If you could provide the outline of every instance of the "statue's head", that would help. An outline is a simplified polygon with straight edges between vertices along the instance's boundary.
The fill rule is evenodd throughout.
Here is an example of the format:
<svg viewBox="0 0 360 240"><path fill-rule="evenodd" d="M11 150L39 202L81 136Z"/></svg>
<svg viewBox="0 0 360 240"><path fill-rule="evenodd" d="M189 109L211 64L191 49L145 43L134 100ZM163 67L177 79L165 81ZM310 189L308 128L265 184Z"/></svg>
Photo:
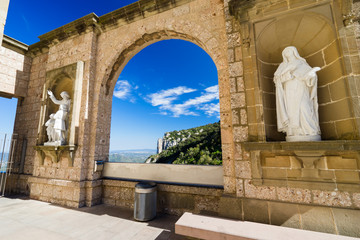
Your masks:
<svg viewBox="0 0 360 240"><path fill-rule="evenodd" d="M69 94L65 91L61 92L60 96L65 99L70 99L70 98Z"/></svg>
<svg viewBox="0 0 360 240"><path fill-rule="evenodd" d="M282 52L283 60L287 62L291 61L292 60L298 56L299 56L298 52L296 48L292 46L288 46L290 47L286 47Z"/></svg>
<svg viewBox="0 0 360 240"><path fill-rule="evenodd" d="M300 56L296 48L297 47L291 46L287 47L282 51L282 54L284 62L290 62L294 60L300 60L306 62L306 60Z"/></svg>

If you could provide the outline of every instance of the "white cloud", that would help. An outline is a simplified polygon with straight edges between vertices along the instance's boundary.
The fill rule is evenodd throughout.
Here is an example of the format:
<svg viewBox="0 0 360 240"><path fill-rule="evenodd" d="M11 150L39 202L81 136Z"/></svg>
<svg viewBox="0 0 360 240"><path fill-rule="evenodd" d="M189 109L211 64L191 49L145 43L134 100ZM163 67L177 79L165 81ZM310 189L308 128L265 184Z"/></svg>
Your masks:
<svg viewBox="0 0 360 240"><path fill-rule="evenodd" d="M206 115L211 116L215 116L219 118L220 117L219 113L220 115L220 105L219 103L213 104L215 103L212 103L208 104L204 104L203 106L199 107L199 110L203 110L204 111Z"/></svg>
<svg viewBox="0 0 360 240"><path fill-rule="evenodd" d="M148 95L149 99L148 101L154 106L158 106L161 111L161 115L167 115L168 112L171 112L173 117L178 117L182 115L190 116L199 116L199 114L193 110L199 110L204 111L206 115L213 116L218 115L219 111L219 104L211 103L213 101L219 99L219 92L218 85L214 85L205 89L205 91L198 97L191 99L189 99L184 102L180 104L174 104L173 102L178 99L179 96L188 93L196 91L197 90L185 87L179 87L162 91Z"/></svg>
<svg viewBox="0 0 360 240"><path fill-rule="evenodd" d="M193 99L188 100L182 105L187 106L197 106L204 103L210 102L216 99L219 99L218 85L214 85L216 86L209 87L204 90L207 91L200 96Z"/></svg>
<svg viewBox="0 0 360 240"><path fill-rule="evenodd" d="M189 110L189 107L187 107L182 104L176 104L172 105L168 105L160 106L160 109L164 111L170 111L172 113L173 117L178 117L182 115L188 116L190 115L194 116L198 116L198 114L194 112Z"/></svg>
<svg viewBox="0 0 360 240"><path fill-rule="evenodd" d="M135 99L132 97L131 92L132 89L137 89L138 87L136 86L135 88L131 86L131 84L126 80L119 80L116 84L113 95L118 98L124 100L128 100L131 102L135 102Z"/></svg>
<svg viewBox="0 0 360 240"><path fill-rule="evenodd" d="M180 86L175 88L164 90L162 90L159 92L148 95L148 100L152 105L153 106L164 106L171 105L174 100L178 99L178 96L182 95L186 93L190 93L196 91L196 89L187 88L187 87Z"/></svg>
<svg viewBox="0 0 360 240"><path fill-rule="evenodd" d="M218 96L219 92L219 88L218 85L214 85L214 86L209 87L205 89L206 92L213 93L217 93Z"/></svg>

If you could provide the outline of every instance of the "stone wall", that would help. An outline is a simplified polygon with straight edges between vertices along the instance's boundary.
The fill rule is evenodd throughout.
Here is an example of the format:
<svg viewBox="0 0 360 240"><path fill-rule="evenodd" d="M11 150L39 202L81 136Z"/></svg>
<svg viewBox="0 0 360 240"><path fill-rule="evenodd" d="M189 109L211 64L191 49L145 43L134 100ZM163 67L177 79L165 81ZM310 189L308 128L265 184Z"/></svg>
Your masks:
<svg viewBox="0 0 360 240"><path fill-rule="evenodd" d="M293 203L328 206L352 209L358 209L359 179L358 135L357 113L360 105L353 102L358 82L353 80L358 76L354 68L359 50L355 37L358 19L347 26L346 17L353 5L351 1L269 1L255 0L253 1L225 1L225 11L229 59L229 74L231 82L234 146L233 163L224 166L224 182L229 184L221 201L235 204L250 199L257 199L267 206L269 201L275 201L285 209L288 203ZM318 92L320 108L319 114L323 140L336 140L334 141L321 141L322 146L312 143L296 143L288 145L280 142L285 137L276 131L275 99L272 77L281 60L281 50L289 45L294 45L312 66L321 66ZM248 205L242 205L241 210L233 215L231 211L225 211L220 215L238 218L250 210ZM342 31L347 32L350 39L341 39ZM273 216L281 216L281 211L271 210ZM359 227L353 226L352 232L359 232ZM234 72L234 66L240 66L239 71ZM271 219L264 209L267 221ZM351 139L356 141L339 141L343 139ZM297 33L292 30L304 28ZM318 33L315 38L311 31ZM348 45L353 51L349 54ZM327 17L329 20L320 25ZM241 57L235 56L237 51ZM352 212L356 215L359 210Z"/></svg>
<svg viewBox="0 0 360 240"><path fill-rule="evenodd" d="M9 0L2 0L0 4L0 44L2 43L3 37L4 26L5 26L7 15L9 3Z"/></svg>
<svg viewBox="0 0 360 240"><path fill-rule="evenodd" d="M16 158L14 170L19 175L9 182L21 192L29 191L32 198L73 207L103 203L133 208L135 182L130 182L101 179L101 172L94 169L96 160L106 160L109 152L112 94L118 77L129 60L147 46L158 41L169 39L183 39L197 44L211 56L218 70L224 178L224 190L217 189L159 184L158 211L176 214L188 211L320 231L356 236L360 231L358 226L350 224L347 230L342 221L357 222L360 207L359 108L359 27L356 6L352 1L298 0L253 0L249 1L193 0L140 1L100 17L90 14L62 27L40 36L40 42L31 46L26 54L31 57L30 78L24 98L18 106L14 131L27 140L27 146L24 165L20 164L20 156ZM281 59L282 48L289 44L297 46L310 64L323 67L319 74L319 88L320 118L323 141L316 143L292 143L280 142L285 137L275 132L274 90L272 76ZM56 72L64 72L70 85L79 80L65 70L80 62L84 63L78 99L72 106L78 114L78 120L71 118L77 125L71 130L74 137L73 145L60 148L46 149L42 145L46 140L43 124L48 118L50 105L46 90L56 82ZM288 34L295 26L304 28L301 34L294 33ZM323 216L318 224L312 220L314 216Z"/></svg>
<svg viewBox="0 0 360 240"><path fill-rule="evenodd" d="M39 125L41 106L42 92L42 87L45 81L45 67L48 55L44 53L32 57L32 62L30 70L30 78L26 94L26 96L18 106L14 126L14 133L18 134L27 140L27 146L25 156L25 161L23 165L23 171L20 172L20 168L21 158L20 154L16 154L13 172L33 175L36 154L33 148L37 143L37 136ZM22 145L18 144L16 153L21 153L22 149Z"/></svg>
<svg viewBox="0 0 360 240"><path fill-rule="evenodd" d="M287 45L296 45L305 55L309 54L308 62L324 67L319 73L319 89L320 117L323 139L341 139L345 138L357 139L354 111L356 113L360 105L352 105L348 89L348 81L353 74L345 72L342 51L343 47L336 38L337 34L332 29L344 29L343 22L337 19L343 8L336 1L331 4L323 1L277 1L273 2L263 1L250 1L246 3L240 3L236 1L230 1L230 11L226 12L228 37L230 44L232 39L240 39L236 46L241 46L242 63L243 71L239 71L238 76L232 78L232 96L234 100L232 104L235 148L234 149L235 176L232 183L238 197L255 197L281 200L276 198L274 183L264 184L263 180L254 184L253 178L264 179L271 175L269 171L277 171L272 178L280 179L282 175L280 170L261 168L264 164L265 148L267 140L274 140L272 133L267 126L274 124L275 114L268 114L267 109L273 111L275 102L269 95L273 94L272 76L277 66L281 61L281 50ZM312 26L318 32L316 41L310 37L305 46L301 45L305 37L300 34L291 34L292 25L298 16L306 23L306 11L311 11L332 17L334 26L328 30L323 26L320 31L316 29L317 25L315 20L310 21L313 25L296 25L310 31ZM356 156L356 150L340 152L333 149L332 156L338 156L337 161L343 161L341 155L349 155L354 154L354 164L351 168L354 183L359 181L359 160ZM344 183L348 181L331 174L325 177L331 182ZM287 152L279 148L279 158L292 156L299 159L295 152ZM229 43L229 61L236 61L235 51ZM302 151L311 151L316 149L307 144L300 144ZM246 147L245 142L264 142L250 148ZM270 142L268 148L275 158L276 150ZM266 35L266 31L280 35L274 39L281 43L274 42L273 35ZM359 190L354 186L350 192L345 191L345 196ZM273 68L266 67L266 61L273 61ZM286 179L291 182L295 179L290 174ZM329 121L333 124L329 130L326 126ZM304 168L304 164L301 159L299 168ZM246 94L239 92L239 85L245 87L240 87ZM320 156L326 157L325 148ZM328 94L324 94L323 88L329 90ZM317 189L327 188L320 184ZM234 76L230 66L229 75ZM312 181L323 180L322 176ZM322 31L329 32L322 37ZM287 19L294 17L290 24ZM317 153L313 152L310 155L315 157ZM277 51L271 52L271 46ZM292 40L285 40L290 35ZM345 120L348 124L343 125ZM342 102L347 106L342 106ZM242 110L243 114L239 114Z"/></svg>
<svg viewBox="0 0 360 240"><path fill-rule="evenodd" d="M252 198L226 198L228 199L223 198L220 204L222 210L221 215L226 216L245 221L249 221L281 226L328 233L355 237L359 237L359 227L357 223L359 220L359 210L345 209L333 207L323 207L312 204L306 204L286 203L277 201L250 199ZM232 208L227 207L232 205Z"/></svg>
<svg viewBox="0 0 360 240"><path fill-rule="evenodd" d="M112 92L118 76L128 60L143 48L157 41L174 38L192 41L205 49L213 58L219 71L220 87L220 93L229 99L226 56L225 26L223 15L223 7L220 1L213 1L210 5L209 1L179 1L167 3L155 0L156 8L151 8L151 3L143 5L137 3L111 13L99 18L95 15L91 14L46 34L40 36L40 42L31 45L27 54L33 59L30 71L30 79L26 97L18 108L14 131L27 139L27 147L23 173L33 175L29 180L30 196L39 199L58 202L70 206L79 206L95 204L100 202L99 191L91 186L99 186L100 172L94 172L95 161L107 159L109 148L110 123ZM51 108L50 102L46 93L46 89L53 89L52 84L56 83L53 71L64 72L70 84L76 80L65 70L68 66L80 61L84 63L83 78L81 84L79 123L74 130L76 136L74 156L69 162L69 152L41 147L46 139L43 123L47 121ZM15 172L20 173L20 158L17 156ZM222 112L226 114L226 101L222 100ZM52 198L50 193L52 186L56 189ZM74 194L64 194L73 188ZM208 20L211 24L203 24L203 20ZM125 36L120 42L118 36ZM77 197L65 198L65 195ZM141 16L136 14L146 11Z"/></svg>
<svg viewBox="0 0 360 240"><path fill-rule="evenodd" d="M31 62L31 57L25 56L28 46L11 38L5 35L2 44L0 47L0 96L9 98L14 97L25 97L27 92Z"/></svg>
<svg viewBox="0 0 360 240"><path fill-rule="evenodd" d="M177 7L167 10L165 5L158 8L159 13L141 18L134 22L128 25L123 25L124 20L121 16L121 9L111 14L119 18L113 20L112 24L108 24L102 26L103 32L99 35L97 51L97 56L96 75L101 81L96 82L95 90L101 94L96 105L99 106L97 118L92 121L98 121L97 126L98 129L93 129L94 135L96 131L97 152L100 158L107 156L109 149L110 121L112 94L115 84L120 73L130 59L137 53L149 45L158 41L169 39L183 39L194 43L203 48L212 58L218 70L220 92L223 96L220 103L220 109L224 114L228 114L229 110L227 107L230 99L228 85L226 53L226 46L225 23L223 17L223 7L221 1L212 0L208 1L198 0L200 1L179 1L176 3ZM99 18L100 22L106 21L110 17L106 15ZM122 41L118 41L118 36L123 36ZM231 122L227 122L227 125L231 124Z"/></svg>
<svg viewBox="0 0 360 240"><path fill-rule="evenodd" d="M354 85L358 76L356 62L358 51L355 35L358 22L354 21L350 24L346 20L347 13L343 13L345 7L338 1L329 2L323 1L277 1L269 2L258 0L260 1L251 1L240 8L237 1L230 1L230 9L236 17L228 21L228 26L232 23L232 32L239 25L238 33L242 39L242 51L249 126L249 141L275 141L284 140L284 136L278 133L276 127L275 102L274 85L272 81L274 72L282 60L281 52L286 46L293 45L297 47L301 55L313 66L320 66L318 87L320 125L323 140L350 139L359 139L357 117L359 106L351 96L356 96ZM231 33L230 38L236 33ZM352 11L348 10L348 15Z"/></svg>
<svg viewBox="0 0 360 240"><path fill-rule="evenodd" d="M29 180L30 196L33 198L51 202L55 202L68 206L76 207L94 204L91 200L87 200L89 189L96 188L97 183L88 183L85 181L99 178L99 173L94 173L92 169L95 166L93 162L85 161L90 153L88 146L88 140L86 128L89 123L88 115L89 97L89 83L90 79L94 79L90 69L93 63L93 39L96 39L96 35L92 31L83 33L55 44L48 44L49 39L53 36L41 36L42 40L38 43L31 46L29 52L33 59L30 76L30 81L27 94L30 96L25 98L22 105L18 106L14 132L27 137L28 143L24 167L24 173L33 175ZM45 141L43 124L48 118L49 112L44 110L49 102L46 92L49 86L48 83L53 80L46 76L49 72L66 67L72 64L76 64L79 60L84 63L84 72L81 85L82 85L81 99L79 118L81 119L75 129L77 137L75 143L77 147L73 159L69 160L70 157L68 152L61 153L56 161L49 155L41 156L41 151L36 151L33 146L42 145ZM92 198L94 202L100 202L100 196ZM16 165L19 165L20 158L16 158ZM75 82L74 76L70 81Z"/></svg>

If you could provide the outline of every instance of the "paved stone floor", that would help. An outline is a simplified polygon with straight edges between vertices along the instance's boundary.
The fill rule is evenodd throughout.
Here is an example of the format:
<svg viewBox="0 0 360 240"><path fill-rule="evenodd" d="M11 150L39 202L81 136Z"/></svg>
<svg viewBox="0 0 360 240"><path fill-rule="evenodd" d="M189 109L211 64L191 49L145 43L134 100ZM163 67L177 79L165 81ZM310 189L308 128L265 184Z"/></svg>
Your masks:
<svg viewBox="0 0 360 240"><path fill-rule="evenodd" d="M154 239L158 240L169 239L173 240L187 239L174 233L174 226L179 217L168 215L158 215L154 220L147 222L138 222L133 220L133 211L122 208L103 205L95 206L91 208L70 209L43 202L21 198L10 198L0 197L0 240L19 240L23 239L30 240L34 239L39 240L57 240L70 239L79 240L83 239L90 240L106 240L149 240Z"/></svg>

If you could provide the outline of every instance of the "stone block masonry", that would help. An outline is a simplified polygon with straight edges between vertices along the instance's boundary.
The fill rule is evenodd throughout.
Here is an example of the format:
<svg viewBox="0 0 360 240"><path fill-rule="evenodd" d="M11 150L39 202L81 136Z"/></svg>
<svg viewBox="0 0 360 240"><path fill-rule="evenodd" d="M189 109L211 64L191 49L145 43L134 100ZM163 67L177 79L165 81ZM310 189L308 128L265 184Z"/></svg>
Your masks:
<svg viewBox="0 0 360 240"><path fill-rule="evenodd" d="M205 50L213 60L218 71L224 189L159 184L158 210L167 213L180 214L186 211L298 228L359 237L360 230L353 223L357 223L360 207L359 168L360 113L359 106L359 24L355 13L359 3L348 0L276 0L272 1L260 0L243 1L227 0L142 0L100 17L90 14L41 36L39 41L28 48L15 41L5 40L0 51L0 90L5 97L21 97L15 121L15 132L27 140L23 171L20 171L20 153L15 160L14 177L9 182L17 192L28 192L32 198L73 207L89 206L100 203L133 208L135 182L103 179L100 171L94 171L95 161L107 159L109 153L112 94L117 80L126 63L141 50L158 41L169 39L182 39L196 44ZM281 60L281 52L287 45L294 45L312 66L320 66L318 92L320 108L320 125L324 141L315 144L306 142L290 144L283 143L284 136L277 133L274 95L273 74ZM74 143L77 147L71 165L67 155L60 152L56 162L46 156L42 165L42 155L33 148L44 143L44 130L42 124L48 116L49 107L46 96L46 88L57 79L57 75L50 77L49 73L56 73L78 62L84 63L77 104L79 121L74 129ZM75 78L65 72L61 77L70 85L75 82ZM56 87L65 88L60 82ZM314 216L321 217L316 223Z"/></svg>
<svg viewBox="0 0 360 240"><path fill-rule="evenodd" d="M0 96L9 98L14 97L25 97L27 93L29 78L31 63L31 58L25 55L28 49L28 46L11 38L7 36L4 36L3 42L0 48Z"/></svg>
<svg viewBox="0 0 360 240"><path fill-rule="evenodd" d="M2 43L3 37L4 26L5 26L7 15L9 3L9 0L2 0L0 4L0 44Z"/></svg>

